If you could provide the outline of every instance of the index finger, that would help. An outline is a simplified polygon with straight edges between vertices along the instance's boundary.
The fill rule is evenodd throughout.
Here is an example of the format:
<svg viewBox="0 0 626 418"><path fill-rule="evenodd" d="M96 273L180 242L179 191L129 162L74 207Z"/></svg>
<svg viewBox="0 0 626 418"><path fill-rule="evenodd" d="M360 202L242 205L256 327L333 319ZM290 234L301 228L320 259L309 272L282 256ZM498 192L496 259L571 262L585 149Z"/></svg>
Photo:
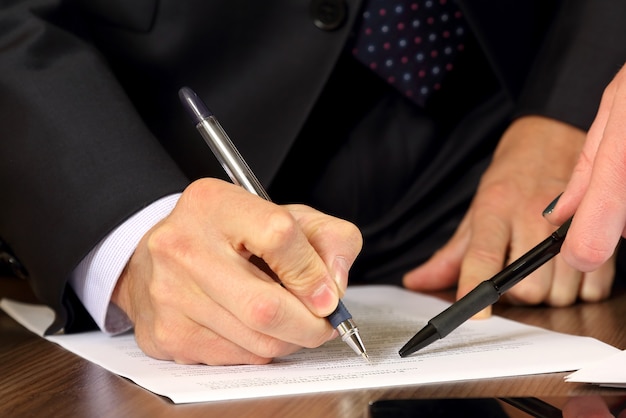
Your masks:
<svg viewBox="0 0 626 418"><path fill-rule="evenodd" d="M563 257L569 264L582 271L592 271L610 258L618 244L626 223L626 201L623 196L626 185L626 165L623 161L626 157L626 103L615 99L605 126L593 163L589 184L577 210L569 232L562 248Z"/></svg>
<svg viewBox="0 0 626 418"><path fill-rule="evenodd" d="M304 232L309 242L324 261L331 273L341 295L345 290L348 279L348 272L362 248L363 240L360 230L352 223L320 212L308 206L302 205L288 205L287 208L296 219Z"/></svg>
<svg viewBox="0 0 626 418"><path fill-rule="evenodd" d="M544 217L554 225L561 225L574 214L581 202L589 186L591 176L599 146L602 141L612 108L615 95L615 83L613 82L604 91L597 114L587 134L579 157L564 191L551 204L550 210L544 213Z"/></svg>
<svg viewBox="0 0 626 418"><path fill-rule="evenodd" d="M310 242L305 232L294 216L285 208L249 194L248 198L256 200L248 203L254 204L254 211L247 211L241 222L234 222L227 226L233 237L239 237L240 241L236 245L264 260L283 285L287 288L315 314L321 317L327 316L338 306L339 290L330 270L317 250Z"/></svg>
<svg viewBox="0 0 626 418"><path fill-rule="evenodd" d="M457 292L457 299L465 295L482 282L502 270L506 256L506 252L510 238L510 228L504 221L494 214L477 210L474 214L474 222L471 239L461 266L461 270ZM488 307L482 311L476 314L474 318L484 318L490 316L492 307Z"/></svg>

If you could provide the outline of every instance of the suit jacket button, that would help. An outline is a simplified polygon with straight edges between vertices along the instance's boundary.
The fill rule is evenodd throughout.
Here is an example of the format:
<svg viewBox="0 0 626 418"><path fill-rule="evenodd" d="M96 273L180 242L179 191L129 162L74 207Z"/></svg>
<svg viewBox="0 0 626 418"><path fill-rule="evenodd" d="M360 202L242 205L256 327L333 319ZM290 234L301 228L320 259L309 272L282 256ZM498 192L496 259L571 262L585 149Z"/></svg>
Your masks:
<svg viewBox="0 0 626 418"><path fill-rule="evenodd" d="M310 12L316 27L326 31L331 31L340 27L345 21L347 13L347 5L345 0L312 0L310 7Z"/></svg>
<svg viewBox="0 0 626 418"><path fill-rule="evenodd" d="M0 277L5 276L11 276L19 278L26 279L28 275L25 269L21 263L12 254L9 250L8 246L0 239Z"/></svg>

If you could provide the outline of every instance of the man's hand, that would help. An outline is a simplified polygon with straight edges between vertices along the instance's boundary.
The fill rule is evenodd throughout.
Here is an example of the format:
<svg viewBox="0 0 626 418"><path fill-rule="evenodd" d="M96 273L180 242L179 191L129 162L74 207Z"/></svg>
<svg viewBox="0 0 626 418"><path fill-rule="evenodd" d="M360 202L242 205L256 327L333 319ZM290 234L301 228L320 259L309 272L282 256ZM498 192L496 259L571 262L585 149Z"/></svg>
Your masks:
<svg viewBox="0 0 626 418"><path fill-rule="evenodd" d="M353 224L324 214L302 205L279 206L258 197L233 184L213 179L203 179L193 183L185 190L173 212L144 236L118 282L112 299L129 317L134 324L137 342L145 353L155 358L173 360L180 363L231 364L261 364L304 347L317 347L337 334L324 318L334 310L347 285L348 270L362 247L361 234Z"/></svg>
<svg viewBox="0 0 626 418"><path fill-rule="evenodd" d="M528 116L515 121L504 134L494 154L492 162L482 178L471 206L451 240L423 265L404 275L404 286L416 290L435 290L452 286L458 281L457 297L461 297L481 282L488 279L550 235L556 229L542 218L542 211L565 187L575 165L585 139L585 132L566 124L542 117ZM567 264L558 255L510 290L503 298L515 303L530 304L546 303L555 306L564 306L574 303L579 297L585 300L598 300L607 296L613 279L614 263L608 263L593 272L583 274ZM592 296L581 291L590 282L601 284L602 291ZM489 308L476 316L483 317L490 315Z"/></svg>

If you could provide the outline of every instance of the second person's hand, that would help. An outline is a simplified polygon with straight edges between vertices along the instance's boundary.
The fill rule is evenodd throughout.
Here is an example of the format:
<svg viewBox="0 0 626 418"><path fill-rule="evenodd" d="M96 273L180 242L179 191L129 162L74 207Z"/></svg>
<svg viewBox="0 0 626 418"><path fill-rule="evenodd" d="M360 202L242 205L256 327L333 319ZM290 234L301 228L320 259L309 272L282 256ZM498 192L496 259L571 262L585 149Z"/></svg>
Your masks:
<svg viewBox="0 0 626 418"><path fill-rule="evenodd" d="M404 284L407 288L417 290L437 290L453 286L458 282L457 297L461 297L481 282L488 279L550 235L556 228L542 219L542 212L548 203L563 191L578 157L585 138L584 132L572 126L542 117L528 116L515 121L504 134L497 148L492 161L482 178L474 199L467 213L451 240L431 257L426 263L405 275ZM521 304L535 304L546 303L553 306L565 306L573 303L581 296L580 289L585 281L594 280L598 277L611 277L615 265L609 262L593 273L583 273L568 266L558 254L556 257L534 272L504 295L502 299ZM483 317L490 315L489 308L476 316Z"/></svg>
<svg viewBox="0 0 626 418"><path fill-rule="evenodd" d="M582 152L571 179L558 201L546 215L546 219L556 225L576 213L562 248L562 256L571 265L583 271L593 271L613 256L620 241L620 237L626 237L626 199L624 194L626 183L626 75L626 67L623 67L604 91L598 112L589 131ZM603 297L608 292L611 283L603 279L589 284L582 291L590 299Z"/></svg>

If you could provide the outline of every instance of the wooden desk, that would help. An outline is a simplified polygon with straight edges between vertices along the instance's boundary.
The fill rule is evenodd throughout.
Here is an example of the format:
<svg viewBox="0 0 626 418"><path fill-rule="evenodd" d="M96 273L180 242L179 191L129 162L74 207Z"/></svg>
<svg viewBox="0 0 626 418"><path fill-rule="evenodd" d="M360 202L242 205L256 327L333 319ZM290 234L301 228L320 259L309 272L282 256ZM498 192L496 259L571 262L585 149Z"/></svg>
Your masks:
<svg viewBox="0 0 626 418"><path fill-rule="evenodd" d="M600 395L611 401L620 397L626 397L626 391L580 384L562 382L566 373L437 384L430 384L384 389L345 391L333 393L196 404L175 405L169 400L153 394L125 379L109 372L27 331L1 311L0 316L0 416L13 417L28 416L127 417L255 417L314 417L333 418L367 417L369 402L381 399L499 397L538 397L558 406L564 397ZM591 336L622 349L626 349L626 292L619 292L611 300L595 304L583 304L565 308L527 308L502 305L495 308L497 314L514 320L566 333ZM23 281L0 277L0 296L29 301L34 299ZM441 294L450 300L451 294Z"/></svg>

